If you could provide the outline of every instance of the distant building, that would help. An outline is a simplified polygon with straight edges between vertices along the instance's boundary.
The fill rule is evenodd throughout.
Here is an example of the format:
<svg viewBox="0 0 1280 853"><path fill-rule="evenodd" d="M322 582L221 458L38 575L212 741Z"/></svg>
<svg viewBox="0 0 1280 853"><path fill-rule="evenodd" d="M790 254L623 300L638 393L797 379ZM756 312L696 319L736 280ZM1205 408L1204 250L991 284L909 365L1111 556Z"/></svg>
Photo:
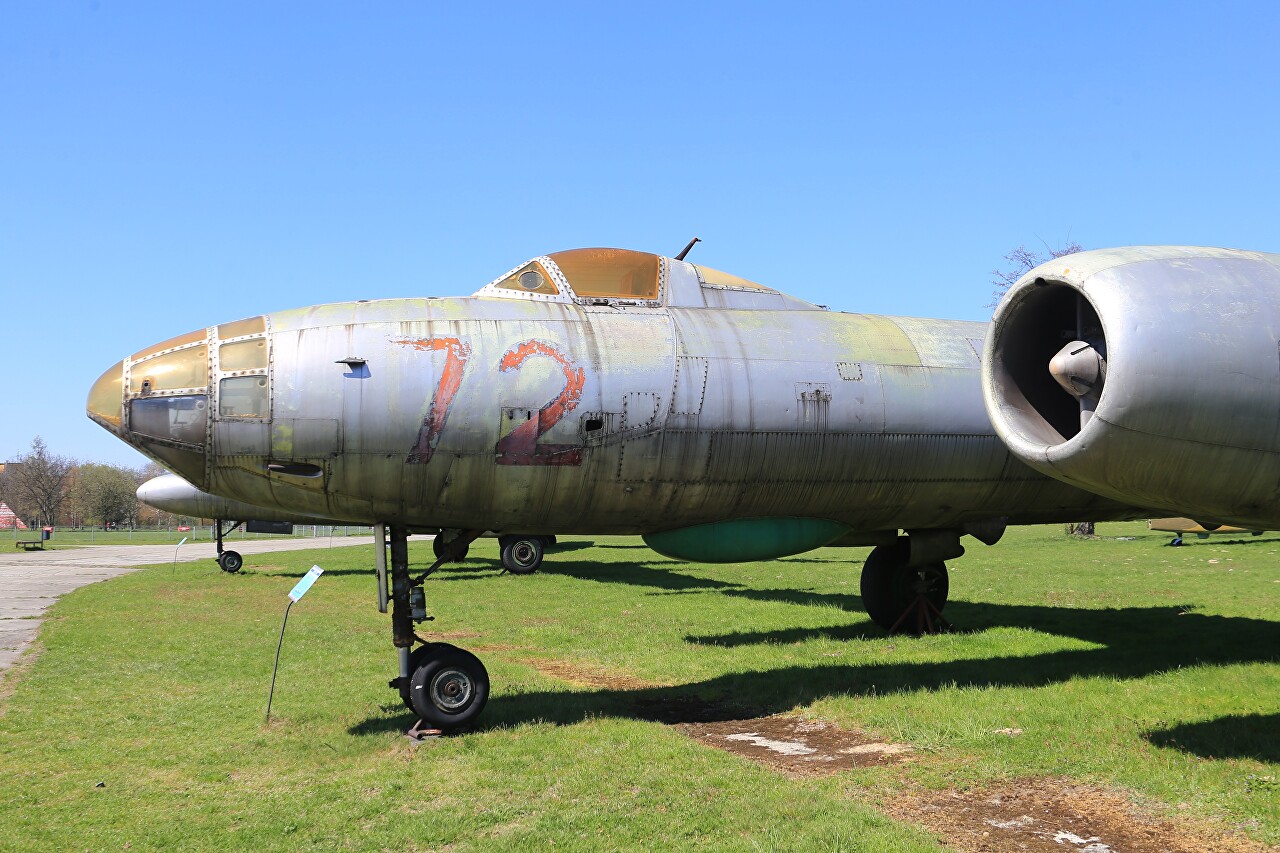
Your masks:
<svg viewBox="0 0 1280 853"><path fill-rule="evenodd" d="M26 524L9 508L7 504L0 502L0 529L9 530L14 529L23 530L28 529Z"/></svg>

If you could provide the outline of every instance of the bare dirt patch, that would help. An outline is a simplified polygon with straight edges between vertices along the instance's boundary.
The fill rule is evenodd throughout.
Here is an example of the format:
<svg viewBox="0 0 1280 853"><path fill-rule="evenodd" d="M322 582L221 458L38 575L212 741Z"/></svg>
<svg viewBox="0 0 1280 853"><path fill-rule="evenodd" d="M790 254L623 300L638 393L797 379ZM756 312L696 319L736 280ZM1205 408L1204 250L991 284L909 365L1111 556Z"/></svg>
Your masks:
<svg viewBox="0 0 1280 853"><path fill-rule="evenodd" d="M772 716L755 719L679 724L674 727L698 741L763 763L787 773L804 775L829 774L853 768L897 763L909 759L912 751L909 746L885 742L864 733L845 730L827 722L784 716Z"/></svg>
<svg viewBox="0 0 1280 853"><path fill-rule="evenodd" d="M1053 851L1057 853L1199 853L1209 851L1232 853L1264 851L1270 849L1241 836L1220 833L1188 821L1166 821L1143 815L1135 804L1120 794L1060 779L1033 777L982 789L906 794L890 802L885 810L897 819L921 825L940 836L946 845L974 853L995 853L999 851Z"/></svg>

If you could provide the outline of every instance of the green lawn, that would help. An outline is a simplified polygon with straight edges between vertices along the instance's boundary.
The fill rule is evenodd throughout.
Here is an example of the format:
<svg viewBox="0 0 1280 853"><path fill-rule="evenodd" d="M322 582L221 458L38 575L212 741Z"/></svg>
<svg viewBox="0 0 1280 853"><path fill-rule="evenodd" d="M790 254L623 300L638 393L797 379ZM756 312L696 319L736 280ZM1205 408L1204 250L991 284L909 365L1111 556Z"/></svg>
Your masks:
<svg viewBox="0 0 1280 853"><path fill-rule="evenodd" d="M537 575L500 575L495 540L479 540L468 562L441 572L425 585L436 621L423 626L482 656L493 678L493 694L478 731L412 746L400 734L413 722L385 681L396 673L388 618L376 612L369 548L252 556L237 576L202 566L158 567L82 589L60 601L43 630L41 655L10 678L0 715L0 849L512 849L680 848L879 851L939 849L929 832L885 818L875 805L899 792L1040 776L1064 777L1131 795L1149 815L1187 818L1280 844L1280 537L1196 540L1177 550L1139 524L1106 524L1095 541L1071 541L1058 526L1012 530L997 547L969 544L969 555L952 563L951 635L888 638L861 613L857 575L867 549L829 549L773 562L711 567L670 562L628 537L561 543ZM914 746L915 761L801 779L697 743L665 723L685 719L795 712ZM271 724L262 719L286 591L317 560L327 572L290 616ZM626 687L580 687L539 672L539 660L630 678ZM410 558L425 566L431 545L415 541Z"/></svg>

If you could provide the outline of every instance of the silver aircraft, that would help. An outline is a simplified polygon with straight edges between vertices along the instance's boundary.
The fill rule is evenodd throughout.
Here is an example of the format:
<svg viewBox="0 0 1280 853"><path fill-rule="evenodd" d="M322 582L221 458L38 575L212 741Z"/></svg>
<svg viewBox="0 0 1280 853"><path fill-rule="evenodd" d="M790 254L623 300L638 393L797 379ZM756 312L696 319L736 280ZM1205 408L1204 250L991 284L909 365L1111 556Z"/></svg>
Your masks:
<svg viewBox="0 0 1280 853"><path fill-rule="evenodd" d="M832 312L749 280L674 258L617 249L579 249L531 259L467 297L356 301L284 311L204 328L140 350L107 370L89 392L90 418L211 495L288 513L375 525L380 602L391 607L401 698L426 724L444 729L470 724L486 704L489 678L478 658L447 644L416 645L413 623L427 617L422 581L487 529L503 534L641 534L653 550L682 560L730 562L770 559L828 545L876 545L861 570L861 594L870 618L887 630L924 631L940 624L948 590L947 560L961 556L966 534L993 545L1008 524L1149 517L1153 508L1248 526L1279 527L1280 451L1280 255L1166 246L1087 252L1055 260L1028 273L1009 291L991 324ZM405 540L419 527L440 530L441 550L431 567L411 575Z"/></svg>

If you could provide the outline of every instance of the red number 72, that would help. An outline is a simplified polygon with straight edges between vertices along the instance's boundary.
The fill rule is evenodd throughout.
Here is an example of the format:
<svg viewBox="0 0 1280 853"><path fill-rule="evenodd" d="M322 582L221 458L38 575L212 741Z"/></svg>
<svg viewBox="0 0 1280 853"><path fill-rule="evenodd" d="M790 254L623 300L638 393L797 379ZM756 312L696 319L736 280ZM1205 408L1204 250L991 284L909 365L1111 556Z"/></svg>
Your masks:
<svg viewBox="0 0 1280 853"><path fill-rule="evenodd" d="M582 462L583 447L570 444L538 444L537 440L578 405L585 381L584 370L574 365L555 345L530 339L513 347L501 357L499 369L504 372L520 369L530 356L549 357L559 365L564 375L565 384L559 393L539 410L536 417L518 426L499 440L495 449L498 465L578 465ZM422 339L402 339L394 342L421 351L445 351L447 355L437 388L414 445L405 462L411 464L426 464L431 458L438 443L454 399L460 387L467 362L471 354L471 347L453 336Z"/></svg>

